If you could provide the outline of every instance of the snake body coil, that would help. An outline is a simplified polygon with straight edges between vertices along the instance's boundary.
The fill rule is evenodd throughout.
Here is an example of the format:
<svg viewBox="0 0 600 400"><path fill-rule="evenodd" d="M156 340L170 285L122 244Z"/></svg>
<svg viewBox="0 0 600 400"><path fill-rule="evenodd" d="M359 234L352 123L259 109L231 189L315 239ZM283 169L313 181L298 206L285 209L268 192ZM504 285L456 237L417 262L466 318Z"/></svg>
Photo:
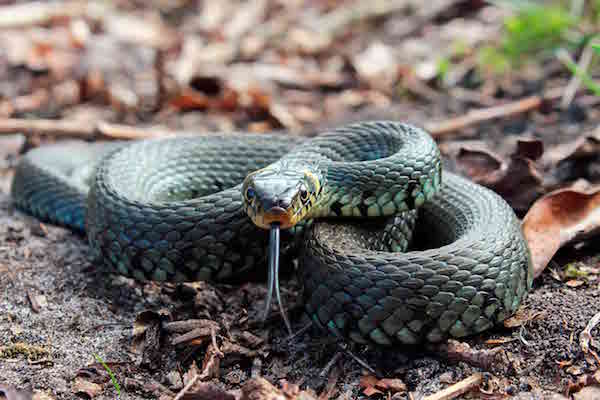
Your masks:
<svg viewBox="0 0 600 400"><path fill-rule="evenodd" d="M483 331L515 312L531 285L532 276L529 252L512 209L495 193L455 175L442 171L438 149L429 135L409 125L384 121L352 124L305 141L278 135L214 135L141 141L130 144L56 145L29 151L17 168L11 193L17 206L41 219L86 232L93 255L115 271L140 279L167 280L224 280L259 265L264 267L268 232L258 226L268 223L267 203L277 209L284 203L290 210L283 220L290 223L289 236L300 240L300 272L305 286L306 310L318 325L355 341L381 344L433 342ZM428 242L421 249L405 252L415 231ZM299 194L287 195L291 191L282 182L293 182ZM266 197L270 188L276 192L275 200ZM317 223L302 224L313 218Z"/></svg>

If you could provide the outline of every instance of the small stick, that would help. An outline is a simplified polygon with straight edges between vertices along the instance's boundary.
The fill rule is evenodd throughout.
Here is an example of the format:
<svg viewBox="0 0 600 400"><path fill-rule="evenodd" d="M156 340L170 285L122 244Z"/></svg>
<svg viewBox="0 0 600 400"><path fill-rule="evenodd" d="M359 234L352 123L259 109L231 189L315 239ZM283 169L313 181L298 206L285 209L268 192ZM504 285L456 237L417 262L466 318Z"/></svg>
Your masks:
<svg viewBox="0 0 600 400"><path fill-rule="evenodd" d="M22 133L25 135L42 134L57 137L66 137L86 139L94 139L98 138L109 139L137 139L169 136L175 134L166 130L157 128L139 128L131 126L101 122L91 124L84 121L55 120L51 119L30 119L0 118L0 134L5 134Z"/></svg>
<svg viewBox="0 0 600 400"><path fill-rule="evenodd" d="M527 112L540 107L544 100L539 96L532 96L517 101L497 106L469 111L464 115L436 123L426 124L426 130L435 138L443 137L460 130L492 119L503 117L507 117Z"/></svg>
<svg viewBox="0 0 600 400"><path fill-rule="evenodd" d="M376 372L368 363L357 356L345 346L341 344L337 345L347 354L352 358L360 365L366 369L373 374L376 374Z"/></svg>
<svg viewBox="0 0 600 400"><path fill-rule="evenodd" d="M341 351L337 351L331 359L325 366L319 374L319 376L324 377L328 373L331 368L339 359L343 353Z"/></svg>
<svg viewBox="0 0 600 400"><path fill-rule="evenodd" d="M456 398L461 395L467 392L472 390L481 384L482 380L482 373L475 373L469 377L450 386L432 395L424 397L423 400L448 400Z"/></svg>
<svg viewBox="0 0 600 400"><path fill-rule="evenodd" d="M531 111L539 108L544 102L558 99L562 97L564 89L560 87L550 90L541 96L532 96L508 103L496 106L469 111L464 115L448 119L444 121L431 123L425 125L427 131L435 138L440 138L448 136L468 127L482 123L496 118L509 117Z"/></svg>
<svg viewBox="0 0 600 400"><path fill-rule="evenodd" d="M582 82L581 76L577 74L573 74L564 92L563 96L561 100L561 106L564 110L570 105L577 91L580 87ZM578 64L578 68L583 72L587 71L591 62L593 55L593 49L589 43L584 49L579 60ZM571 57L567 53L559 57Z"/></svg>

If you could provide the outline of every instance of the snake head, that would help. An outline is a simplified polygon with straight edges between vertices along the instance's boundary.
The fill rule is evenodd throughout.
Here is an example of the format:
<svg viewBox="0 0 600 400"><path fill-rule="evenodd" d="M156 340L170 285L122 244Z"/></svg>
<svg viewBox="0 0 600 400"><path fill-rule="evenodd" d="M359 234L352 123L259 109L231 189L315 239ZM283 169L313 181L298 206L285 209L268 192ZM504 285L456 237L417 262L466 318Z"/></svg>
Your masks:
<svg viewBox="0 0 600 400"><path fill-rule="evenodd" d="M282 230L292 227L308 215L316 204L321 191L322 185L317 173L308 167L300 166L290 166L282 163L253 172L246 177L242 186L242 198L245 211L256 225L265 229L270 229L272 224L279 224Z"/></svg>

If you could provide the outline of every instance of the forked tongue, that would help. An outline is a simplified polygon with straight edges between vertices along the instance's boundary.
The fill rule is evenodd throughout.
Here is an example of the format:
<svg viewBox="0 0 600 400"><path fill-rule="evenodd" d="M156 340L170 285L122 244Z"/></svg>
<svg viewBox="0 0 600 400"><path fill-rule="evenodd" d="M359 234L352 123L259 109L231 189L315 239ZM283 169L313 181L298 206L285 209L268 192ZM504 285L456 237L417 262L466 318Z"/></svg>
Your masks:
<svg viewBox="0 0 600 400"><path fill-rule="evenodd" d="M271 224L269 243L268 270L268 289L266 303L263 318L262 317L263 323L266 319L270 310L274 289L279 310L290 336L293 334L291 326L281 300L279 285L279 261L280 239L280 224L276 222Z"/></svg>

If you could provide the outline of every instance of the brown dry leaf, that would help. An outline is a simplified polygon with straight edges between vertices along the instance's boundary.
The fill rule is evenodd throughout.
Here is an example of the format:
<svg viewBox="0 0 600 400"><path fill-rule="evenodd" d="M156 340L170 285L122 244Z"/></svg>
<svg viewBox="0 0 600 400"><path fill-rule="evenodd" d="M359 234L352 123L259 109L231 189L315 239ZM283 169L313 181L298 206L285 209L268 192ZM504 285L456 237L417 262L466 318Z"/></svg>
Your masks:
<svg viewBox="0 0 600 400"><path fill-rule="evenodd" d="M564 245L594 233L600 228L600 188L584 191L569 189L564 189L552 192L538 200L529 210L522 223L522 229L532 255L532 260L535 278L540 275L558 249Z"/></svg>
<svg viewBox="0 0 600 400"><path fill-rule="evenodd" d="M183 400L235 400L235 396L214 384L206 382L201 382L195 384L192 390L184 394L181 398Z"/></svg>
<svg viewBox="0 0 600 400"><path fill-rule="evenodd" d="M543 156L544 152L544 148L543 143L541 140L533 138L521 138L517 140L517 145L516 154L521 157L530 159L535 161L539 159Z"/></svg>
<svg viewBox="0 0 600 400"><path fill-rule="evenodd" d="M131 348L132 352L139 355L138 363L141 365L154 366L160 365L161 349L161 338L162 332L161 322L164 316L159 313L152 311L145 311L138 314L134 323L133 336Z"/></svg>
<svg viewBox="0 0 600 400"><path fill-rule="evenodd" d="M19 390L9 386L0 385L0 398L3 397L7 400L32 400L32 392Z"/></svg>
<svg viewBox="0 0 600 400"><path fill-rule="evenodd" d="M384 390L388 390L393 393L402 392L406 392L407 388L403 381L397 378L391 379L393 378L385 378L380 380L376 383L376 387Z"/></svg>
<svg viewBox="0 0 600 400"><path fill-rule="evenodd" d="M55 396L54 398L51 394L44 392L35 392L32 397L31 400L55 400ZM29 399L28 397L27 397L22 400ZM6 399L9 400L11 399Z"/></svg>
<svg viewBox="0 0 600 400"><path fill-rule="evenodd" d="M378 394L383 394L382 390L377 389L376 387L378 380L375 376L371 375L365 375L361 377L359 385L363 390L363 394L369 397Z"/></svg>
<svg viewBox="0 0 600 400"><path fill-rule="evenodd" d="M90 399L95 397L102 392L102 386L98 384L84 379L79 377L76 377L72 386L72 392L79 396L83 395Z"/></svg>
<svg viewBox="0 0 600 400"><path fill-rule="evenodd" d="M585 284L585 282L580 280L570 280L565 283L567 287L575 288L581 286Z"/></svg>
<svg viewBox="0 0 600 400"><path fill-rule="evenodd" d="M469 176L476 181L485 179L486 177L500 169L504 163L500 156L484 148L470 147L465 146L460 148L456 158L457 165Z"/></svg>
<svg viewBox="0 0 600 400"><path fill-rule="evenodd" d="M476 182L493 190L503 197L516 211L523 212L527 210L532 202L543 193L543 178L532 158L522 156L524 155L538 157L542 150L540 141L528 141L522 140L517 143L517 148L512 156L507 161L483 144L476 142L472 145L465 144L458 147L449 145L442 147L442 151L450 155L455 154L454 158L460 171L470 177Z"/></svg>
<svg viewBox="0 0 600 400"><path fill-rule="evenodd" d="M258 378L254 378L246 382L242 388L242 395L240 400L316 400L316 396L309 391L300 391L294 394L289 394L282 391L275 387L265 379L260 377Z"/></svg>
<svg viewBox="0 0 600 400"><path fill-rule="evenodd" d="M515 314L508 318L504 320L503 325L507 328L512 328L519 327L528 323L532 321L544 318L545 313L541 312L533 312L524 308L519 308Z"/></svg>
<svg viewBox="0 0 600 400"><path fill-rule="evenodd" d="M544 160L552 165L556 165L565 161L578 159L595 156L600 152L600 130L595 131L583 135L571 142L558 145L548 150L544 155Z"/></svg>

